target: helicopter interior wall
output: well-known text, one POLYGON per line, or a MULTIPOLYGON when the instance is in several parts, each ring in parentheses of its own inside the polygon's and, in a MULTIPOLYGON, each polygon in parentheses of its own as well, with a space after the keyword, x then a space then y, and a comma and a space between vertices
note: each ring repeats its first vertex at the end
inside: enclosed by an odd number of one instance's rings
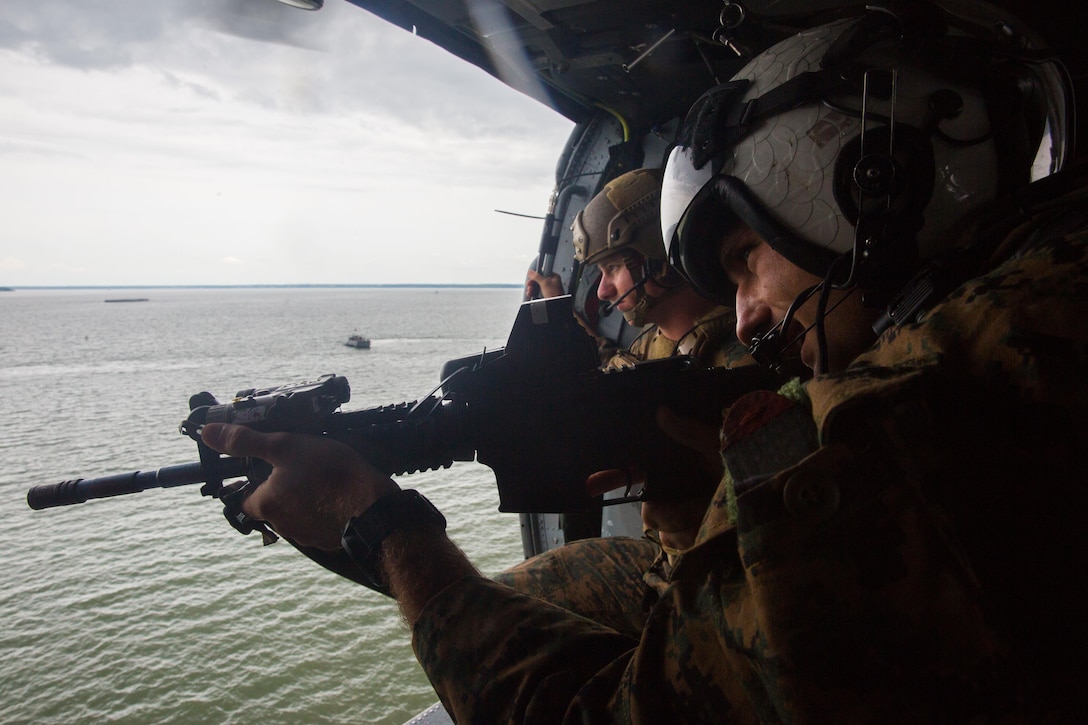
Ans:
MULTIPOLYGON (((722 23, 723 4, 718 0, 645 0, 636 4, 619 0, 541 0, 530 3, 522 0, 348 0, 354 4, 449 51, 578 123, 584 123, 603 106, 638 125, 646 118, 682 114, 705 88, 731 76, 745 61, 734 49, 711 38, 722 23)), ((746 48, 765 48, 801 26, 812 26, 811 15, 826 8, 861 4, 856 0, 745 0, 747 19, 738 30, 738 43, 746 48), (753 10, 765 11, 777 22, 766 23, 753 10), (789 14, 802 14, 805 20, 784 19, 789 14)), ((737 9, 741 3, 726 3, 737 9)))
MULTIPOLYGON (((557 191, 556 220, 560 233, 552 269, 563 279, 564 289, 574 296, 575 309, 594 326, 599 335, 614 341, 621 347, 629 346, 641 331, 627 324, 619 313, 599 315, 596 296, 599 272, 595 266, 584 267, 575 260, 571 228, 576 215, 608 181, 634 168, 662 166, 673 143, 680 121, 679 117, 670 119, 638 138, 626 139, 626 127, 610 114, 600 112, 588 122, 575 127, 557 169, 556 187, 557 191)), ((521 514, 524 553, 526 558, 578 539, 600 536, 642 536, 642 527, 638 504, 629 503, 602 507, 586 512, 559 514, 521 514)))

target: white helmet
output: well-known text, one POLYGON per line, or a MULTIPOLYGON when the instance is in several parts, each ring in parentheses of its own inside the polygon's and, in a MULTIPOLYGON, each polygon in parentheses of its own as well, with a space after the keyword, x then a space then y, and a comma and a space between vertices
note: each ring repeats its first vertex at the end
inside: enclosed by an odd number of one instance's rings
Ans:
POLYGON ((844 19, 800 33, 757 56, 728 83, 709 90, 693 105, 666 166, 662 192, 662 231, 670 259, 703 295, 722 300, 734 294, 717 258, 721 236, 738 217, 791 262, 820 277, 829 276, 832 263, 842 257, 850 261, 832 283, 857 285, 888 297, 916 272, 922 262, 948 249, 953 228, 979 207, 1059 170, 1070 156, 1072 94, 1063 66, 1046 51, 1042 42, 1016 19, 982 3, 945 0, 868 6, 860 17, 844 19))

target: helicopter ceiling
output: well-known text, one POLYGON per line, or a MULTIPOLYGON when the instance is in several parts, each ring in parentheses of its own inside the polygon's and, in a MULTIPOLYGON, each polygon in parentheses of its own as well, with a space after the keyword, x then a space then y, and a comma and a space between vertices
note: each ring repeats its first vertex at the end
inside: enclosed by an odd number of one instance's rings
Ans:
POLYGON ((861 4, 853 0, 646 0, 421 0, 348 0, 382 18, 431 41, 579 123, 602 108, 634 127, 645 129, 665 119, 682 114, 706 88, 729 79, 754 54, 798 30, 825 20, 837 9, 861 4))

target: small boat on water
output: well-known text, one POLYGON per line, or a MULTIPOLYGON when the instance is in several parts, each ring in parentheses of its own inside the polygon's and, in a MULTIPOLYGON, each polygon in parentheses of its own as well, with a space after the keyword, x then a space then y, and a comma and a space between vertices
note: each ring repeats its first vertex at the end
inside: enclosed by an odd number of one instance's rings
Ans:
POLYGON ((370 349, 371 345, 371 339, 358 335, 351 335, 345 345, 351 347, 362 349, 370 349))

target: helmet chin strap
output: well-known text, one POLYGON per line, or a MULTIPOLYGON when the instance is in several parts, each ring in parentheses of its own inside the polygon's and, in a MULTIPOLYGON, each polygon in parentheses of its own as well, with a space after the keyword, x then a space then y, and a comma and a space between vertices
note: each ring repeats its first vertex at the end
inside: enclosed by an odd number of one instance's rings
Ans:
POLYGON ((626 322, 631 326, 641 328, 647 324, 650 310, 658 304, 665 297, 671 294, 671 290, 667 290, 659 297, 652 296, 648 294, 643 290, 639 300, 635 306, 629 311, 623 313, 626 322))

